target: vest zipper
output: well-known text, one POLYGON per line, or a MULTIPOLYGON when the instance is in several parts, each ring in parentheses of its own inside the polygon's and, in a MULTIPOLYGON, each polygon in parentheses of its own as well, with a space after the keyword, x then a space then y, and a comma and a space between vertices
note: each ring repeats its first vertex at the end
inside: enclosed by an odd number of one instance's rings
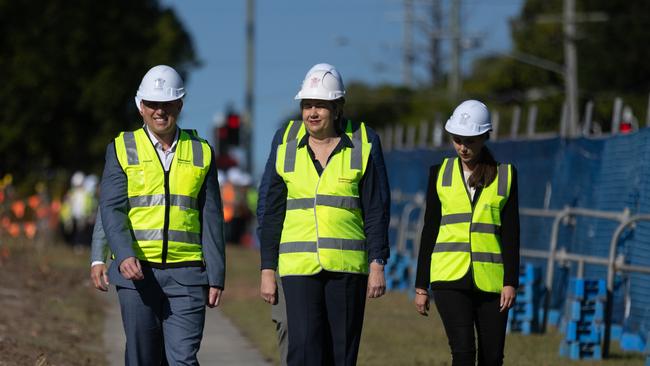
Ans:
MULTIPOLYGON (((329 156, 326 163, 325 167, 321 170, 316 186, 314 198, 314 211, 316 238, 316 248, 317 260, 321 268, 325 269, 321 263, 319 253, 318 254, 320 235, 319 236, 318 224, 317 207, 316 203, 317 203, 318 190, 322 177, 326 170, 333 155, 334 151, 332 151, 329 156)), ((312 160, 312 166, 314 170, 318 174, 316 167, 312 160)), ((307 153, 309 157, 311 161, 311 156, 308 151, 307 153)), ((311 149, 310 146, 306 148, 311 149)), ((336 150, 336 146, 334 149, 336 150)))
MULTIPOLYGON (((329 164, 327 164, 323 169, 320 174, 317 183, 315 191, 314 200, 314 216, 315 220, 316 242, 316 248, 317 260, 319 264, 320 267, 324 269, 320 261, 320 258, 318 250, 319 248, 319 242, 320 238, 318 225, 317 206, 317 202, 318 190, 320 182, 325 171, 325 170, 329 164)), ((315 168, 314 166, 314 170, 316 170, 315 168)))
MULTIPOLYGON (((163 231, 162 256, 161 260, 163 265, 165 265, 167 257, 168 249, 168 235, 170 216, 170 198, 169 181, 169 177, 170 171, 165 171, 164 174, 165 206, 164 221, 163 231)), ((170 168, 171 171, 171 165, 170 168)))
POLYGON ((470 224, 468 238, 469 238, 470 262, 469 270, 471 275, 473 284, 477 288, 473 272, 472 247, 472 227, 473 217, 475 210, 475 205, 478 201, 482 192, 482 189, 475 189, 473 198, 470 193, 469 188, 465 179, 461 161, 459 159, 459 163, 461 172, 461 179, 466 191, 468 199, 469 199, 471 208, 470 224))
MULTIPOLYGON (((170 216, 170 200, 169 181, 169 177, 170 171, 173 166, 173 160, 177 157, 175 155, 170 165, 169 170, 165 170, 164 164, 156 150, 154 142, 150 138, 147 127, 143 125, 143 129, 154 151, 154 154, 158 160, 160 164, 160 166, 164 173, 165 206, 165 208, 162 245, 161 262, 164 268, 166 262, 168 250, 168 235, 170 216)), ((181 130, 177 126, 178 136, 177 145, 181 138, 181 130)))

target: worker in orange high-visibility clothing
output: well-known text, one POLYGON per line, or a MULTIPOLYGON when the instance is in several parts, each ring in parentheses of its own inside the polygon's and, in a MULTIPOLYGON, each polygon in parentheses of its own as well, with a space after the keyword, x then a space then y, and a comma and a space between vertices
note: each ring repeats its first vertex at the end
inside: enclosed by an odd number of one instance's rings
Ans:
POLYGON ((226 223, 230 223, 234 215, 235 194, 235 190, 233 184, 227 181, 222 185, 221 190, 222 198, 223 202, 224 220, 226 223))

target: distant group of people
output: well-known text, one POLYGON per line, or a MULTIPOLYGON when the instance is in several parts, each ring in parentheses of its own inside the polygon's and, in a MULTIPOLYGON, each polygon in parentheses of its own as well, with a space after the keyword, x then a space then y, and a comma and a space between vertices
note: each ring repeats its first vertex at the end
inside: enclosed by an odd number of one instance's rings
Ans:
POLYGON ((13 184, 13 176, 7 173, 0 181, 0 234, 15 238, 23 237, 36 240, 40 243, 50 242, 56 238, 61 238, 67 243, 75 247, 90 246, 91 232, 94 225, 98 201, 97 191, 98 177, 94 175, 86 175, 81 172, 75 172, 70 178, 70 185, 65 194, 52 198, 47 185, 43 182, 38 182, 35 186, 33 192, 26 196, 17 194, 13 184))
MULTIPOLYGON (((261 257, 260 296, 273 306, 273 320, 277 323, 282 365, 356 365, 363 323, 366 298, 380 298, 385 292, 384 267, 389 258, 388 233, 390 193, 379 136, 364 123, 344 119, 345 90, 340 73, 330 64, 317 64, 309 70, 295 99, 299 101, 303 121, 289 121, 276 132, 258 191, 246 197, 249 212, 256 209, 261 257)), ((236 186, 250 187, 251 181, 239 171, 228 172, 220 190, 211 146, 193 132, 176 127, 186 91, 181 78, 172 67, 159 65, 146 72, 134 99, 144 122, 142 128, 121 133, 107 147, 97 222, 94 228, 91 275, 96 288, 106 290, 109 282, 117 287, 127 342, 125 358, 126 365, 196 365, 205 319, 205 306, 218 307, 225 286, 225 236, 237 237, 235 225, 227 231, 224 224, 236 216, 236 186), (107 270, 105 263, 110 252, 114 260, 107 270), (232 183, 233 193, 223 186, 232 183)), ((507 311, 513 304, 518 284, 519 238, 516 171, 512 165, 496 162, 485 145, 491 130, 490 114, 482 102, 470 100, 459 105, 445 125, 457 154, 430 168, 425 225, 420 246, 415 303, 417 312, 427 316, 431 291, 449 339, 454 365, 473 365, 476 359, 474 328, 478 330, 479 365, 502 365, 507 311)))
POLYGON ((70 186, 63 198, 60 213, 60 217, 61 229, 65 242, 76 247, 89 246, 91 240, 92 230, 95 223, 98 204, 98 193, 97 189, 99 181, 98 177, 92 174, 86 175, 82 171, 77 171, 70 177, 70 186))

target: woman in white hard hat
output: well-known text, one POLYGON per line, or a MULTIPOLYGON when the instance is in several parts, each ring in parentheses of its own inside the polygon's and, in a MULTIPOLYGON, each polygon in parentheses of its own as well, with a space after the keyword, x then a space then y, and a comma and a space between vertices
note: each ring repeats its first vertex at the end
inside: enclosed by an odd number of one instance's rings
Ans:
POLYGON ((381 154, 379 137, 364 124, 346 120, 342 117, 345 92, 341 76, 333 66, 319 63, 309 70, 295 99, 300 100, 303 121, 291 121, 283 127, 282 142, 269 156, 269 160, 275 162, 275 170, 270 173, 268 190, 263 204, 265 208, 261 231, 261 297, 269 303, 277 302, 275 272, 279 272, 284 290, 288 323, 289 347, 287 365, 355 365, 363 322, 366 297, 374 298, 382 296, 385 290, 383 267, 388 257, 388 212, 384 206, 387 196, 381 189, 387 189, 384 167, 372 157, 381 154))
POLYGON ((453 365, 475 365, 476 352, 474 327, 478 338, 478 365, 502 365, 508 310, 514 303, 519 274, 519 229, 517 176, 514 166, 496 162, 485 144, 491 130, 490 114, 486 106, 477 100, 469 100, 459 104, 444 127, 451 137, 457 156, 445 159, 441 164, 430 167, 424 227, 422 231, 416 281, 415 305, 419 314, 426 315, 429 309, 429 287, 433 293, 433 298, 444 325, 452 352, 453 365))

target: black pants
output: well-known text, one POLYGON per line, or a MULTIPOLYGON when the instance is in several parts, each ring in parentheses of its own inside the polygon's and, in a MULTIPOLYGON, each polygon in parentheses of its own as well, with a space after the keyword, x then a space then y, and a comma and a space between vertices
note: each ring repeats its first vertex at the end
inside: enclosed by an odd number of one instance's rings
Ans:
POLYGON ((326 272, 322 272, 311 276, 286 276, 281 279, 285 295, 288 326, 289 346, 287 361, 288 366, 327 366, 325 365, 350 366, 356 364, 363 322, 368 275, 326 272))
POLYGON ((478 365, 483 366, 502 365, 508 311, 499 312, 500 294, 490 293, 474 290, 434 290, 433 295, 435 303, 444 325, 451 349, 453 359, 452 366, 475 365, 476 353, 474 327, 478 338, 478 365))

